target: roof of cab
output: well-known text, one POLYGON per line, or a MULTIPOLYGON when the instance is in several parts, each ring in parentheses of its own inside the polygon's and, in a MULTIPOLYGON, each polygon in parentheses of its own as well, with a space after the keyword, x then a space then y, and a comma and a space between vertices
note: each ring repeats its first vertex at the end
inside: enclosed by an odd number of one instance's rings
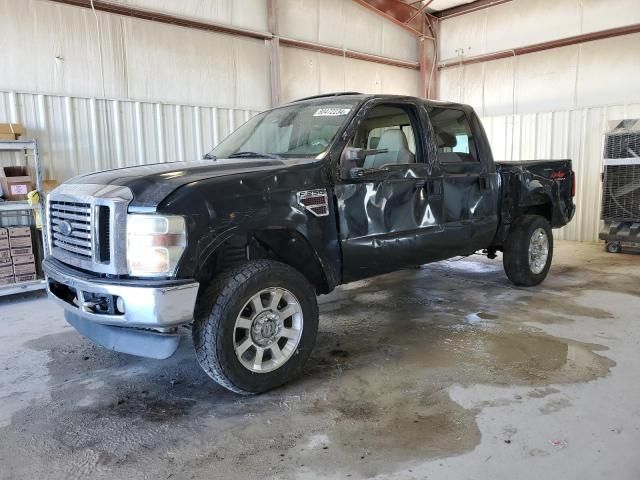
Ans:
POLYGON ((472 109, 469 105, 453 102, 435 100, 431 99, 427 99, 406 95, 380 94, 366 94, 358 92, 346 91, 348 92, 335 92, 316 95, 302 98, 291 101, 289 104, 303 102, 316 102, 329 100, 339 98, 343 98, 352 100, 365 101, 371 99, 386 99, 390 100, 399 99, 412 99, 421 102, 427 103, 428 105, 444 107, 456 107, 465 109, 472 109))

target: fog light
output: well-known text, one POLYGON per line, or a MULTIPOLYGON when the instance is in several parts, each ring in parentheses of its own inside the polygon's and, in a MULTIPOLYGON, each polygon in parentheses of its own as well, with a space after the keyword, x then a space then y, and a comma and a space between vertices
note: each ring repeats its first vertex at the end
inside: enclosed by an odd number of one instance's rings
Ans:
POLYGON ((125 312, 125 306, 124 301, 122 297, 116 297, 116 307, 117 313, 122 314, 126 313, 125 312))

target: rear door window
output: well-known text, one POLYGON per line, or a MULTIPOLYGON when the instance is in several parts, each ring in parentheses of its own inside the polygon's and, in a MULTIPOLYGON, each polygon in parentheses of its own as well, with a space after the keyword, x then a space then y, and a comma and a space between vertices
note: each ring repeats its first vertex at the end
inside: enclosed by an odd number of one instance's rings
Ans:
POLYGON ((437 154, 439 162, 443 164, 452 163, 475 162, 479 161, 476 148, 475 143, 467 116, 462 110, 437 107, 430 109, 430 118, 434 132, 437 149, 437 154))

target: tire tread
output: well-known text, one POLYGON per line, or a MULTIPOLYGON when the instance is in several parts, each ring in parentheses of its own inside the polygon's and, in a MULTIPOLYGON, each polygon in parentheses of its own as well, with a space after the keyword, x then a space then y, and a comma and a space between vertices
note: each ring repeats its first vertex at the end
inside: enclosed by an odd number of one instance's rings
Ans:
POLYGON ((553 255, 553 235, 548 220, 541 216, 537 215, 522 215, 515 219, 511 226, 506 240, 504 246, 504 252, 503 263, 506 274, 510 281, 519 286, 534 286, 542 282, 547 275, 549 270, 553 255), (544 270, 539 274, 534 274, 530 271, 528 256, 528 248, 531 232, 536 225, 545 229, 548 235, 549 243, 549 254, 548 263, 544 270))
MULTIPOLYGON (((224 371, 225 361, 220 351, 222 324, 225 320, 225 313, 242 285, 257 275, 280 269, 286 269, 290 274, 291 270, 301 277, 301 280, 308 283, 302 274, 283 263, 270 260, 252 260, 228 269, 216 277, 211 284, 206 287, 200 295, 195 311, 195 319, 193 329, 193 342, 198 362, 205 372, 216 382, 230 391, 243 395, 249 395, 257 393, 242 388, 234 383, 224 371)), ((317 320, 317 306, 314 295, 315 311, 317 320)))

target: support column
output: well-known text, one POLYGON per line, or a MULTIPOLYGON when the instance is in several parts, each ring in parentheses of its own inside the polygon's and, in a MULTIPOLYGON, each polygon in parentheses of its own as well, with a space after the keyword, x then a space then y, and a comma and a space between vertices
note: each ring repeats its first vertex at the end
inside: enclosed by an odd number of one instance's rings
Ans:
POLYGON ((269 49, 270 71, 271 93, 271 106, 274 107, 280 104, 281 91, 280 52, 280 44, 278 24, 278 0, 268 0, 268 20, 269 30, 272 35, 271 39, 265 41, 269 49))
POLYGON ((420 97, 427 98, 433 99, 437 98, 438 69, 436 64, 437 44, 435 38, 437 38, 437 24, 434 29, 429 19, 425 15, 424 22, 424 31, 430 31, 433 38, 425 36, 418 38, 419 45, 419 64, 420 68, 419 72, 420 80, 420 97))

